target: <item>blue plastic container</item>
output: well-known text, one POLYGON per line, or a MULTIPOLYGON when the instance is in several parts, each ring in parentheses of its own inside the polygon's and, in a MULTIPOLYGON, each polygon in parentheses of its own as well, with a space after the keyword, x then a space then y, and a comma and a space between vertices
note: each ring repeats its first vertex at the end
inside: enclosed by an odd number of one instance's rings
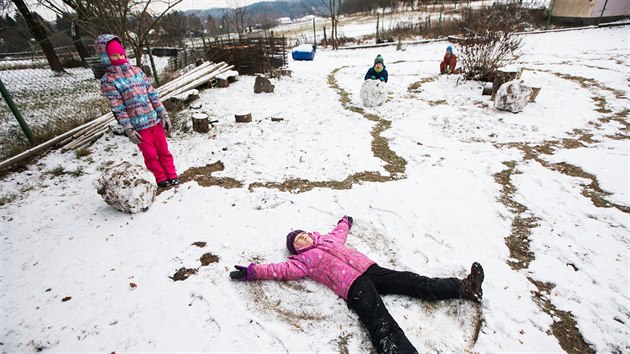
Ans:
POLYGON ((311 61, 314 59, 315 53, 316 50, 314 46, 310 44, 304 44, 296 47, 292 49, 292 56, 293 60, 306 60, 311 61))

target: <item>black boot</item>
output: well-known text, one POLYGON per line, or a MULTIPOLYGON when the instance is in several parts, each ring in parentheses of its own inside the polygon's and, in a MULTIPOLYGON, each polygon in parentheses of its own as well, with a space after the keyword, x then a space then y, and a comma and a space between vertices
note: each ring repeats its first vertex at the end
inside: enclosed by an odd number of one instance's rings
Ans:
POLYGON ((484 272, 482 266, 478 262, 474 262, 471 267, 470 274, 465 278, 461 280, 460 294, 460 298, 481 302, 483 293, 482 290, 482 283, 484 279, 484 272))
POLYGON ((157 184, 158 188, 163 189, 169 188, 171 186, 171 182, 167 180, 165 180, 158 183, 157 184))

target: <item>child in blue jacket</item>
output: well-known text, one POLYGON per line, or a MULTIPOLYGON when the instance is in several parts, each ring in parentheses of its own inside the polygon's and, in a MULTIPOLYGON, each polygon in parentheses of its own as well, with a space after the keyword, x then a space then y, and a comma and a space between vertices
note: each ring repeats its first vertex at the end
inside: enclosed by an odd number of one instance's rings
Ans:
POLYGON ((379 54, 374 61, 374 66, 369 69, 365 75, 364 80, 369 80, 367 79, 375 80, 379 80, 384 82, 388 82, 388 73, 385 68, 384 61, 383 57, 379 54))

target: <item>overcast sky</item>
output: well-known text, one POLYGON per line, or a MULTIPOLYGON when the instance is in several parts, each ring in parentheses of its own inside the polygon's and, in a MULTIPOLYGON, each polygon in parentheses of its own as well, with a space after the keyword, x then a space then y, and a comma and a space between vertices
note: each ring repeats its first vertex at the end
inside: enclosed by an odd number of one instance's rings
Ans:
POLYGON ((183 0, 176 8, 181 11, 189 10, 213 8, 230 7, 234 8, 247 5, 258 2, 267 1, 276 1, 274 0, 183 0))
MULTIPOLYGON (((227 7, 234 8, 248 5, 256 2, 277 1, 275 0, 184 0, 174 8, 177 10, 182 11, 200 9, 218 8, 227 7)), ((31 0, 26 2, 30 10, 36 12, 48 20, 55 20, 55 14, 43 7, 37 5, 37 1, 31 0)), ((15 7, 11 7, 9 13, 13 13, 15 7)), ((154 3, 158 3, 158 1, 154 1, 154 3)))

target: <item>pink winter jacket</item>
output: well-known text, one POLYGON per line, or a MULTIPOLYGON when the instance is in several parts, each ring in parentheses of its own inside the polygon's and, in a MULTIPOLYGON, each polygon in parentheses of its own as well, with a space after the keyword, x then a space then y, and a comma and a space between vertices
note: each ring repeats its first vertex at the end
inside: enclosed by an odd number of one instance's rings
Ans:
POLYGON ((350 287, 356 279, 375 263, 365 255, 345 245, 350 225, 345 217, 329 234, 322 235, 316 231, 308 233, 313 239, 314 245, 298 250, 298 255, 288 256, 289 260, 281 263, 263 264, 250 264, 248 268, 248 280, 295 280, 308 277, 325 285, 346 300, 350 287))

